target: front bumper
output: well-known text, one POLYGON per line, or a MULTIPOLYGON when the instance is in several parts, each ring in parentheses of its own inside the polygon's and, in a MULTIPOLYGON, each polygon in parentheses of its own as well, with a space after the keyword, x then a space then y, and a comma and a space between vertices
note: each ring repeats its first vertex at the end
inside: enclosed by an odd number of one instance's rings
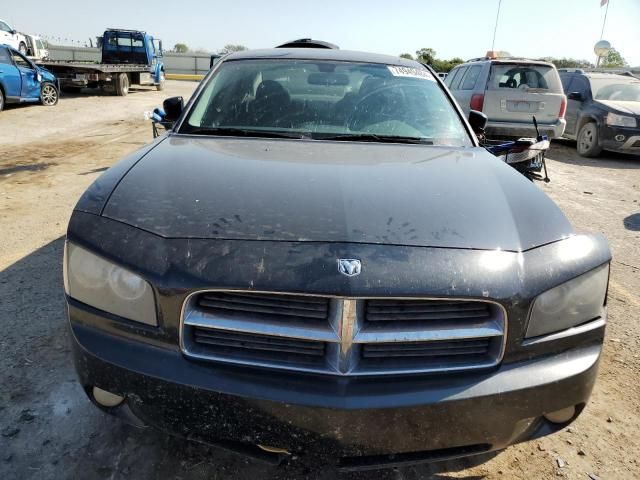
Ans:
POLYGON ((604 327, 591 331, 576 347, 554 355, 509 363, 489 372, 365 379, 271 372, 187 360, 177 348, 148 344, 95 328, 97 322, 111 323, 113 319, 94 309, 69 300, 69 313, 74 340, 74 356, 81 384, 88 393, 95 386, 126 397, 126 405, 142 422, 181 436, 212 443, 236 442, 282 448, 297 454, 316 453, 333 458, 379 456, 441 450, 461 454, 485 452, 502 449, 509 445, 553 432, 565 426, 548 422, 541 415, 572 406, 581 412, 595 383, 604 327))
MULTIPOLYGON (((503 138, 507 138, 511 137, 516 138, 532 138, 536 137, 536 131, 532 121, 527 123, 519 122, 493 122, 489 121, 485 130, 487 135, 491 137, 503 138)), ((564 133, 566 123, 566 119, 560 119, 555 124, 538 124, 539 134, 546 135, 550 138, 560 138, 564 133)))
POLYGON ((605 150, 640 155, 640 128, 635 128, 619 127, 602 124, 599 129, 599 145, 605 150))

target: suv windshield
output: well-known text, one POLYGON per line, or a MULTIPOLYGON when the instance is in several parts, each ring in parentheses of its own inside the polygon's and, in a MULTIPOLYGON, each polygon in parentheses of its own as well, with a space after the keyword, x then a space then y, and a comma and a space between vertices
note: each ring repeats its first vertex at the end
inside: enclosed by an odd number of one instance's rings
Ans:
POLYGON ((454 146, 472 146, 471 140, 459 117, 431 73, 427 69, 378 64, 301 60, 240 60, 223 62, 197 99, 179 133, 208 134, 308 137, 316 139, 371 141, 393 141, 454 146))
POLYGON ((631 80, 626 82, 624 81, 608 79, 590 79, 590 81, 594 100, 627 101, 640 102, 640 81, 631 80))

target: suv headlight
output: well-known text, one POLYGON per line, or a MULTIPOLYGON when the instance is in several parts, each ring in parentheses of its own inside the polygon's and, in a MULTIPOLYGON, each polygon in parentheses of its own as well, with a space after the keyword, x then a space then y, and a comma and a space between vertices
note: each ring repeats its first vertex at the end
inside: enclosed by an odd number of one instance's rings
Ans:
POLYGON ((606 124, 612 126, 632 127, 632 128, 637 126, 637 122, 635 118, 630 116, 617 114, 611 112, 607 114, 606 120, 606 124))
POLYGON ((529 338, 564 330, 595 319, 602 316, 609 276, 609 265, 606 264, 543 293, 535 299, 531 312, 525 338, 529 338))
POLYGON ((64 259, 64 284, 67 295, 76 300, 96 308, 130 320, 156 326, 157 322, 154 297, 153 291, 149 283, 139 276, 100 257, 77 245, 67 242, 65 246, 64 259))

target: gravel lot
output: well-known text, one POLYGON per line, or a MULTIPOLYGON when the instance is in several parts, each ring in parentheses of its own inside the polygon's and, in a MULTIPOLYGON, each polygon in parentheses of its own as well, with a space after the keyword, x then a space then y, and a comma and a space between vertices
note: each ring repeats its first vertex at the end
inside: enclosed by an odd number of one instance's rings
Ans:
MULTIPOLYGON (((25 106, 9 107, 0 116, 0 366, 0 479, 52 479, 179 478, 183 479, 336 478, 336 474, 324 464, 295 462, 283 468, 269 467, 211 447, 179 441, 154 430, 137 430, 101 413, 88 402, 75 380, 64 313, 61 265, 65 228, 72 209, 83 190, 103 171, 127 153, 151 140, 151 125, 143 119, 143 112, 159 105, 165 96, 190 96, 196 84, 168 81, 166 91, 133 90, 127 98, 89 94, 63 97, 58 107, 25 106)), ((577 157, 573 143, 556 142, 551 148, 549 166, 552 184, 540 185, 561 207, 580 231, 600 231, 608 237, 614 254, 609 300, 609 324, 598 384, 587 409, 573 426, 548 438, 512 447, 482 466, 454 473, 436 473, 428 466, 339 477, 377 479, 463 478, 582 479, 640 479, 640 387, 637 380, 640 370, 640 158, 609 154, 593 161, 577 157)), ((448 466, 460 470, 463 462, 448 466)))

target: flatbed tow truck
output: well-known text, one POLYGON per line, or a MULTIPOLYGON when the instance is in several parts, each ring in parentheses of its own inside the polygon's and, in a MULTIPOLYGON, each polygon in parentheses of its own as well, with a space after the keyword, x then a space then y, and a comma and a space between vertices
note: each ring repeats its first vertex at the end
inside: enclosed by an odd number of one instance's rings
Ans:
POLYGON ((114 93, 119 96, 126 96, 131 85, 142 85, 155 86, 159 90, 163 90, 165 81, 165 68, 162 60, 162 42, 143 31, 118 29, 107 29, 99 41, 101 47, 102 55, 100 62, 82 61, 64 61, 44 60, 36 62, 56 75, 60 82, 62 90, 68 92, 78 92, 83 88, 99 88, 114 93))

